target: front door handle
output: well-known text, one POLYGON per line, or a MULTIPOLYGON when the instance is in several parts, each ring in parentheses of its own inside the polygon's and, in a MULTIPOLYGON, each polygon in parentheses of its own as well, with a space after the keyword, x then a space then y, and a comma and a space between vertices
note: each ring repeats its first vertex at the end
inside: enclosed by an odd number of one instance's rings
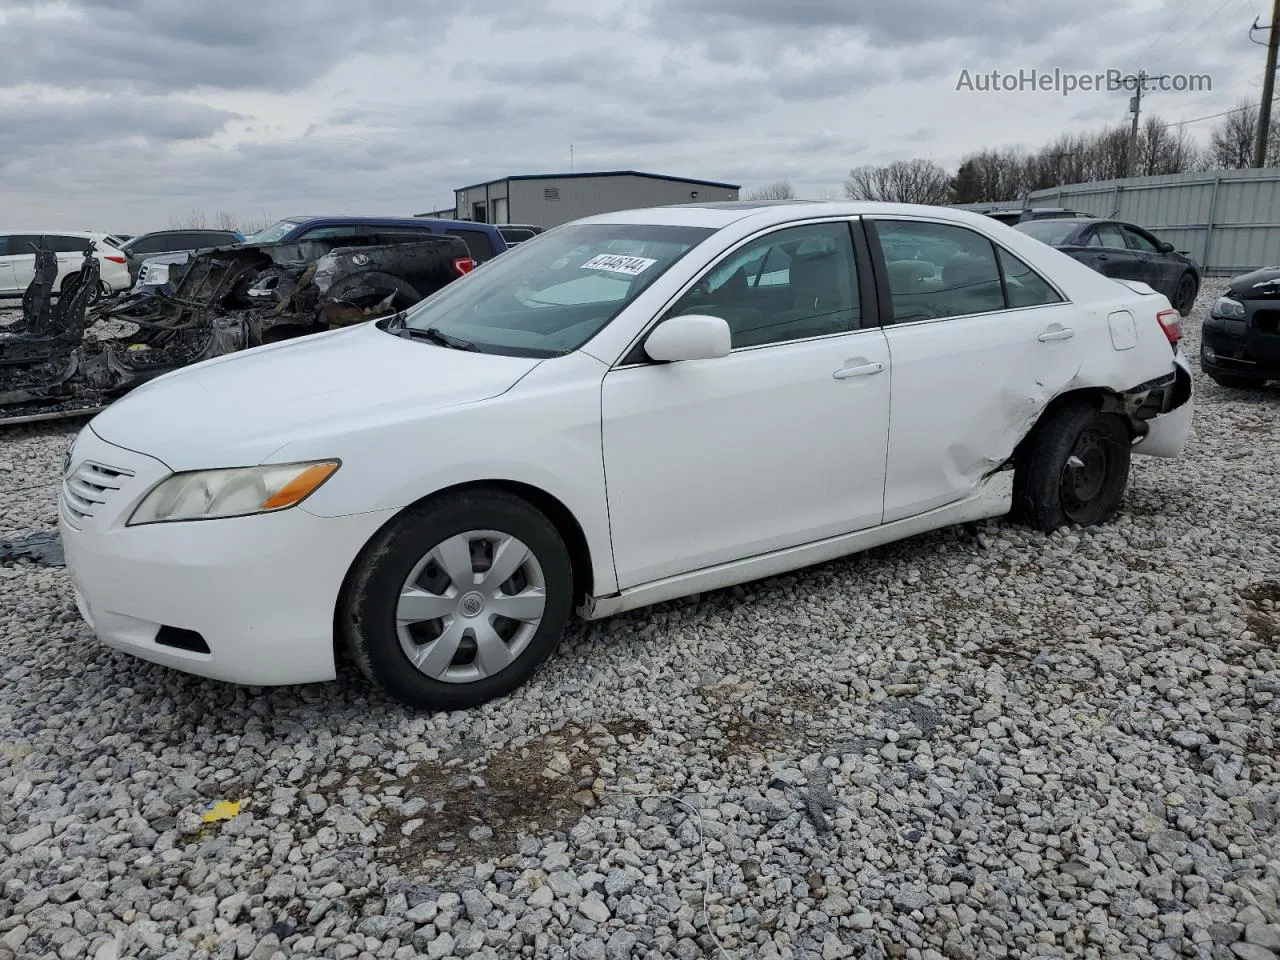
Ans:
POLYGON ((869 362, 842 368, 834 372, 833 377, 836 379, 845 379, 856 377, 878 374, 884 370, 884 364, 880 362, 869 362))
POLYGON ((1070 328, 1059 328, 1047 330, 1038 336, 1038 341, 1043 342, 1058 341, 1071 339, 1074 335, 1074 330, 1070 328))

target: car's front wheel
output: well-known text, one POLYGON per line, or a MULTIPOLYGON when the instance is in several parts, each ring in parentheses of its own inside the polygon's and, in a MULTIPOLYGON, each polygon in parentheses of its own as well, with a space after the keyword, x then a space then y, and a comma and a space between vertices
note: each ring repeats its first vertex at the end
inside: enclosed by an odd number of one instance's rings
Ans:
POLYGON ((555 650, 572 609, 573 577, 569 553, 553 523, 526 502, 506 491, 490 490, 448 494, 406 511, 375 537, 358 560, 340 604, 340 628, 351 654, 365 674, 406 704, 434 709, 467 709, 506 694, 523 684, 555 650))
POLYGON ((1100 412, 1093 402, 1082 401, 1065 405, 1036 427, 1020 458, 1015 479, 1015 508, 1020 518, 1036 528, 1047 532, 1068 524, 1093 525, 1108 519, 1119 505, 1127 485, 1131 458, 1130 434, 1124 419, 1118 415, 1100 412))

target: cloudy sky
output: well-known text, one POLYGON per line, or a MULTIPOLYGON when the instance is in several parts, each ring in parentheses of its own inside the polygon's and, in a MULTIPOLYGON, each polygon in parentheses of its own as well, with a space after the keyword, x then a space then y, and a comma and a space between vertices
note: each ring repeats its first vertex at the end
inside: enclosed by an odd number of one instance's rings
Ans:
MULTIPOLYGON (((191 210, 228 211, 248 223, 295 213, 409 214, 453 203, 452 188, 513 173, 557 172, 569 168, 571 143, 577 170, 629 168, 752 185, 784 177, 810 198, 837 191, 851 166, 925 155, 950 168, 965 152, 986 146, 1037 145, 1064 131, 1124 121, 1128 93, 958 92, 961 70, 1104 72, 1109 69, 1211 75, 1213 92, 1151 93, 1143 105, 1169 122, 1201 117, 1258 97, 1266 48, 1249 43, 1248 27, 1270 15, 1267 0, 529 0, 250 0, 0 0, 0 220, 10 225, 136 231, 163 227, 191 210)), ((1186 127, 1203 139, 1214 120, 1186 127)))

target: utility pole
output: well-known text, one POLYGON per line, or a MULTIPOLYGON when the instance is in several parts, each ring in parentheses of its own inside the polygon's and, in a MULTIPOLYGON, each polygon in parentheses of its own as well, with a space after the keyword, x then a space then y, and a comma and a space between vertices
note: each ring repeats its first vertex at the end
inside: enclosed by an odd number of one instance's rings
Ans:
MULTIPOLYGON (((1137 154, 1137 142, 1142 93, 1147 75, 1144 70, 1140 70, 1137 76, 1137 83, 1134 96, 1130 100, 1130 111, 1132 115, 1132 120, 1127 153, 1127 176, 1132 177, 1136 175, 1137 154)), ((1274 1, 1280 6, 1280 0, 1274 1)))
POLYGON ((1277 50, 1280 45, 1280 0, 1273 0, 1273 14, 1271 23, 1259 118, 1258 132, 1253 166, 1258 169, 1264 166, 1266 157, 1277 59, 1277 50))

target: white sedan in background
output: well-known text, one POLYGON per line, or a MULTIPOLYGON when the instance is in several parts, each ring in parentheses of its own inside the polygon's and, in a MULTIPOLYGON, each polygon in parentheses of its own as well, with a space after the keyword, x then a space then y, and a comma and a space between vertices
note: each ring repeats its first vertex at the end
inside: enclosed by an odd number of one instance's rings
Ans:
POLYGON ((1187 438, 1194 403, 1175 310, 1148 287, 1114 281, 992 218, 938 207, 824 202, 694 204, 600 215, 549 230, 394 318, 217 358, 164 376, 121 399, 82 430, 66 462, 60 524, 80 610, 104 642, 147 659, 219 680, 266 686, 334 678, 336 641, 345 644, 365 673, 406 703, 441 709, 465 708, 513 691, 551 655, 572 612, 595 618, 808 565, 951 524, 1012 513, 1039 529, 1104 521, 1121 503, 1132 453, 1178 457, 1187 438))

